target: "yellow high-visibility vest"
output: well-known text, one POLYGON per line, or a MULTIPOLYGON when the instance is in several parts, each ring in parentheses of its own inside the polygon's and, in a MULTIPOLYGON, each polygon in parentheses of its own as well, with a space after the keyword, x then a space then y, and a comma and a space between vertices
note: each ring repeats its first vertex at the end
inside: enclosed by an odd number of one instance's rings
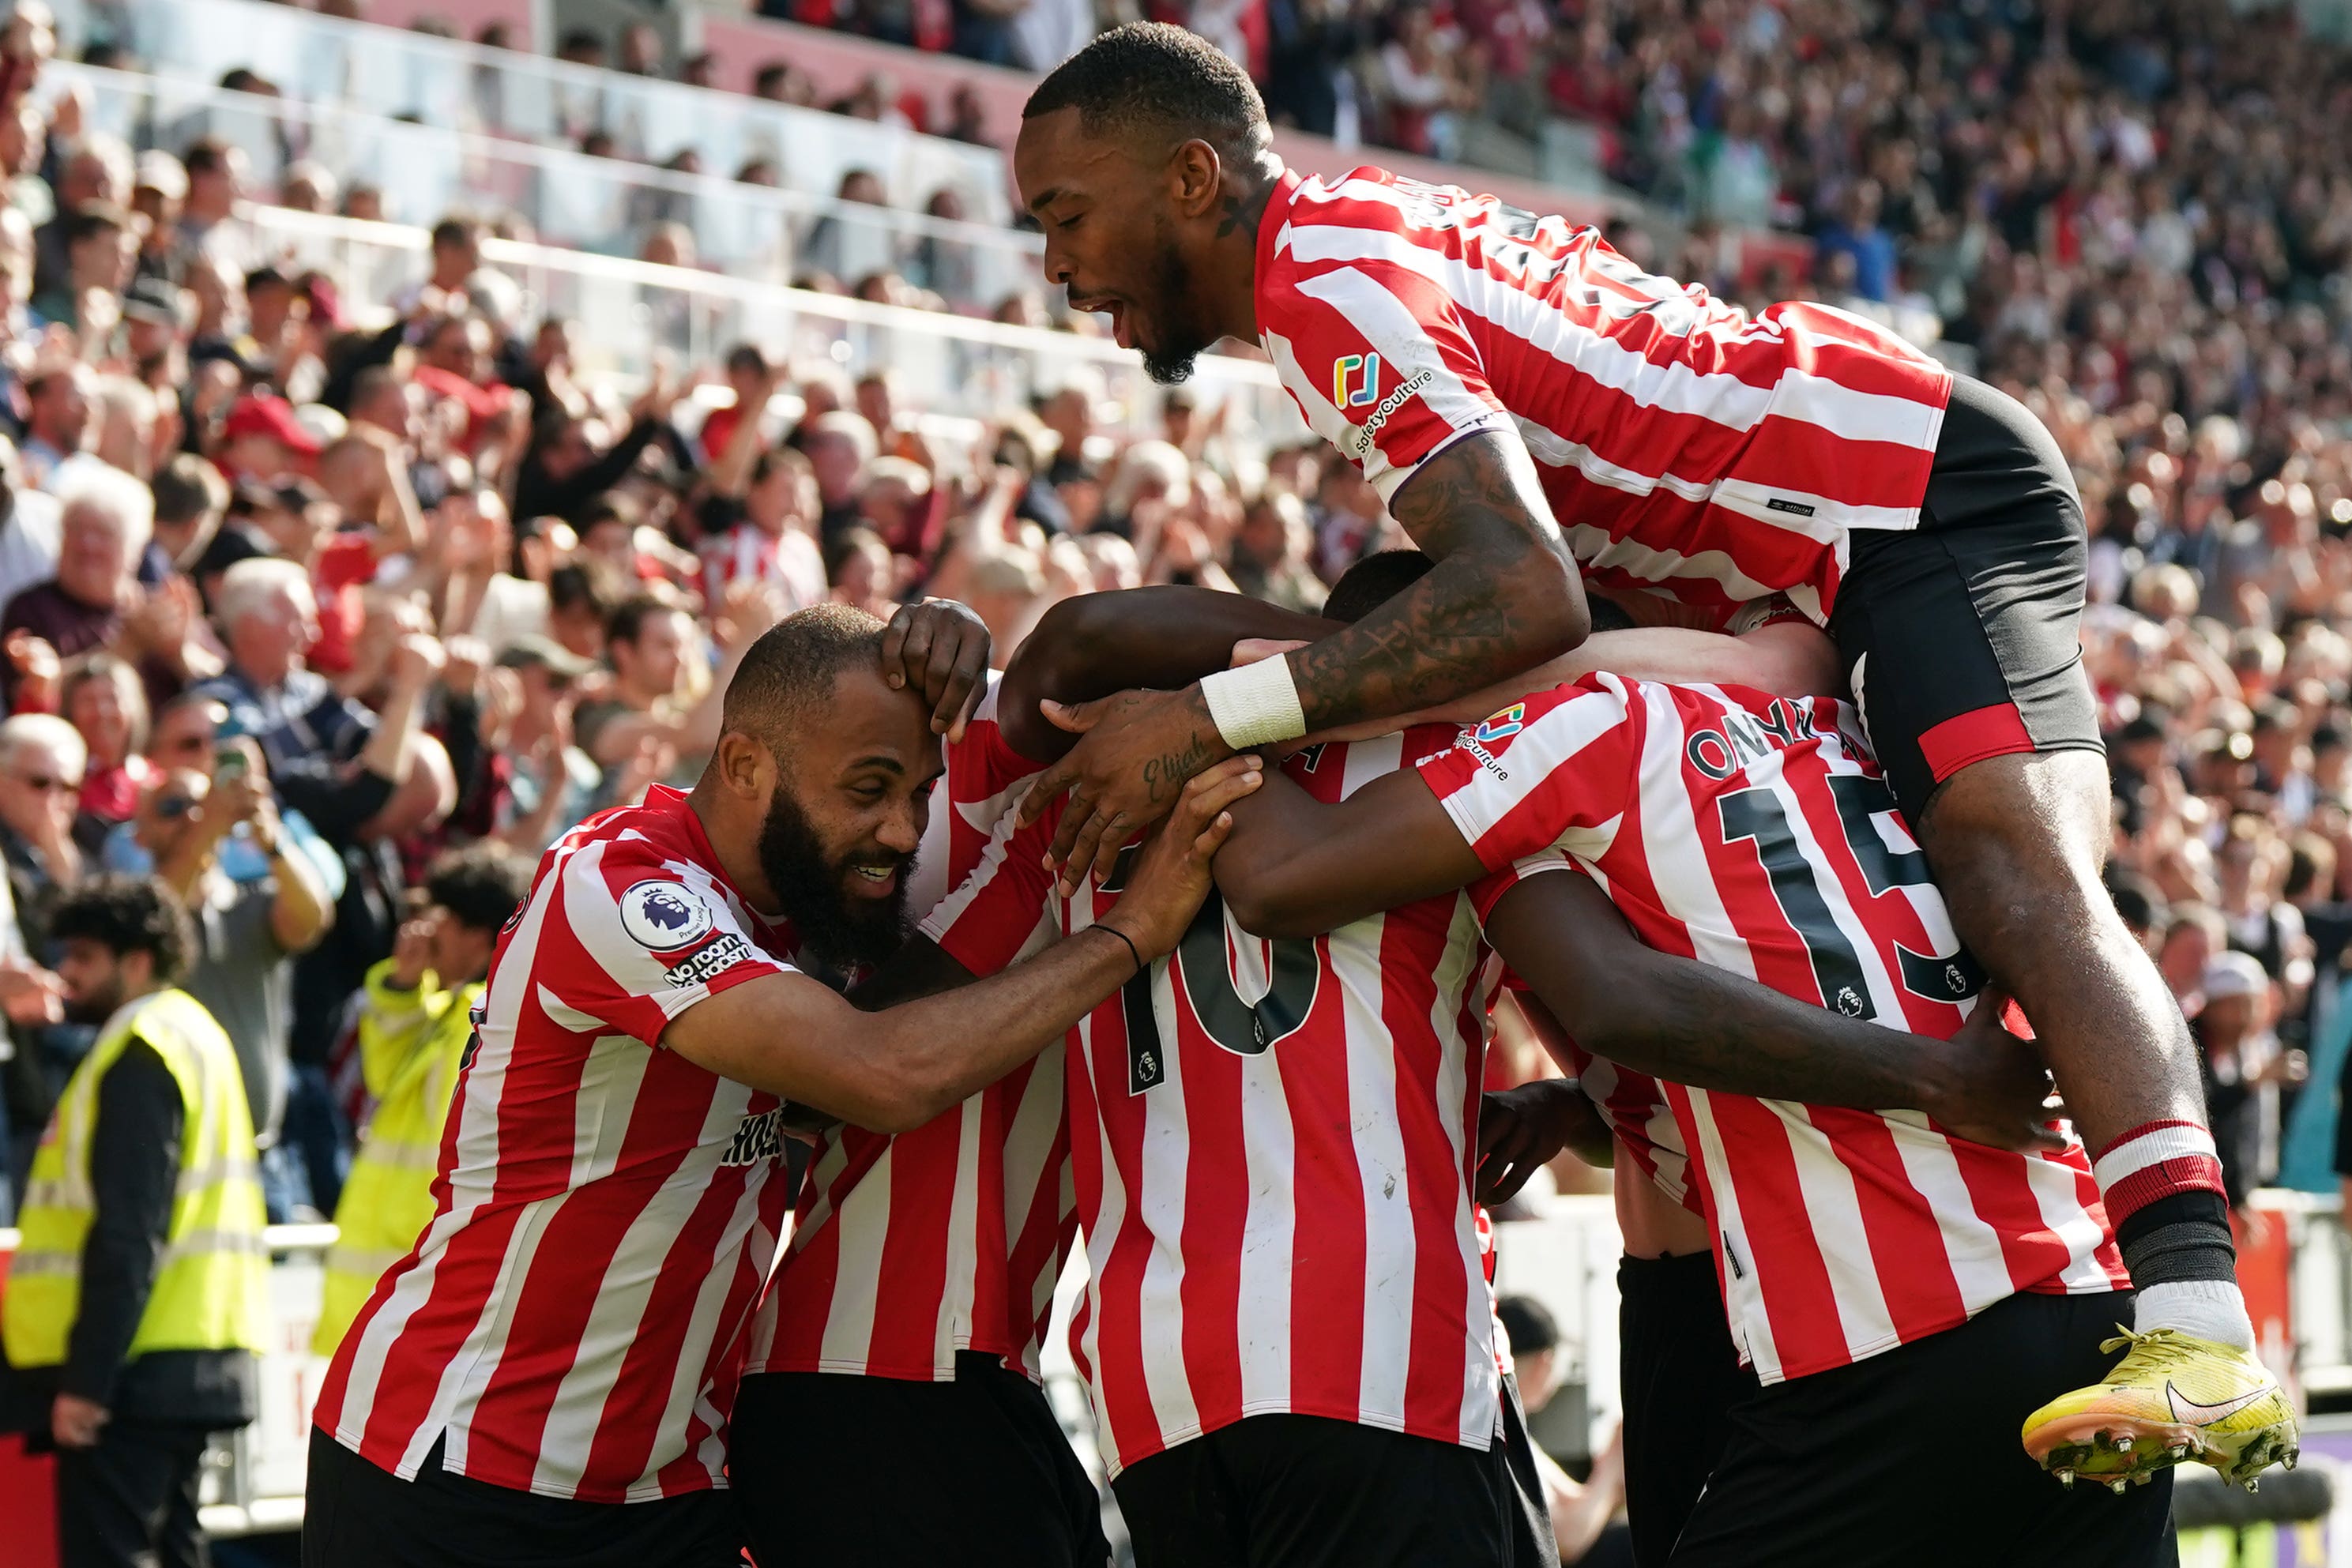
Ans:
POLYGON ((102 1079, 134 1038, 149 1044, 167 1066, 181 1093, 184 1113, 178 1176, 163 1258, 128 1354, 133 1359, 161 1350, 263 1350, 268 1331, 266 1217, 246 1092, 234 1048, 206 1009, 182 990, 165 988, 127 1005, 109 1021, 65 1089, 33 1160, 19 1222, 20 1240, 0 1305, 0 1329, 9 1364, 20 1368, 62 1364, 79 1309, 84 1242, 97 1214, 89 1167, 102 1079))
POLYGON ((328 1253, 322 1306, 311 1345, 316 1354, 331 1356, 387 1270, 405 1257, 436 1210, 432 1190, 444 1126, 472 1027, 470 1014, 487 988, 479 981, 445 991, 429 972, 415 992, 394 991, 386 982, 394 961, 386 959, 370 969, 358 1031, 363 1074, 375 1103, 341 1191, 335 1217, 339 1238, 328 1253))

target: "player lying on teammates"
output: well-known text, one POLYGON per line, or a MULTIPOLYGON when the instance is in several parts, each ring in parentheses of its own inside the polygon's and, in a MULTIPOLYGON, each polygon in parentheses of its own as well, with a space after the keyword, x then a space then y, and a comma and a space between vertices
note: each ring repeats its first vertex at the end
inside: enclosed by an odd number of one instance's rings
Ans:
POLYGON ((1093 926, 952 996, 863 1012, 796 965, 852 963, 897 943, 901 891, 941 765, 939 734, 977 673, 954 654, 885 675, 877 663, 879 623, 846 607, 821 606, 790 617, 753 643, 724 695, 724 736, 691 794, 656 788, 643 805, 601 814, 556 842, 498 946, 440 1151, 434 1216, 406 1257, 384 1274, 333 1357, 315 1410, 302 1556, 310 1568, 439 1568, 467 1564, 714 1568, 737 1563, 741 1537, 726 1488, 724 1441, 747 1319, 770 1269, 788 1204, 777 1155, 784 1097, 884 1130, 920 1124, 1034 1055, 1182 937, 1208 888, 1207 860, 1230 823, 1223 810, 1255 779, 1245 760, 1198 776, 1180 810, 1138 856, 1126 894, 1093 926))
MULTIPOLYGON (((1176 953, 1073 1030, 1066 1054, 1078 1217, 1088 1239, 1091 1281, 1073 1338, 1139 1563, 1492 1564, 1517 1561, 1504 1458, 1496 1451, 1497 1379, 1468 1188, 1490 967, 1477 933, 1476 902, 1515 880, 1505 869, 1471 894, 1454 889, 1331 929, 1263 946, 1211 904, 1176 953)), ((1808 1006, 1740 977, 1645 947, 1612 917, 1581 959, 1612 974, 1566 1015, 1586 1035, 1704 1081, 1865 1105, 1923 1105, 2015 1147, 2053 1142, 2038 1123, 2045 1079, 2031 1051, 1990 1023, 1929 1040, 1808 1006)), ((1044 753, 1069 740, 1035 715, 1037 696, 1080 697, 1110 683, 1174 682, 1223 661, 1242 637, 1318 628, 1235 596, 1150 590, 1076 600, 1051 612, 1005 674, 996 710, 1014 745, 1044 753)), ((1080 931, 1116 894, 1110 888, 1059 895, 1044 861, 1052 816, 1024 829, 1008 818, 974 876, 949 898, 881 981, 886 994, 953 984, 1006 962, 1031 939, 1042 908, 1053 932, 1080 931)), ((1454 740, 1450 725, 1301 752, 1284 767, 1328 799, 1454 740)))
POLYGON ((1934 1036, 1966 1029, 1982 985, 1845 704, 1729 688, 1654 685, 1601 674, 1515 702, 1410 768, 1331 802, 1297 787, 1283 768, 1244 806, 1217 865, 1221 901, 1246 930, 1280 941, 1515 867, 1518 880, 1484 908, 1486 937, 1583 1047, 1659 1075, 1707 1216, 1733 1336, 1764 1386, 1731 1411, 1728 1438, 1670 1559, 1677 1565, 1821 1562, 1871 1539, 1955 1563, 2047 1559, 2133 1565, 2161 1561, 2167 1510, 2164 1466, 2193 1454, 2241 1481, 2292 1453, 2276 1389, 2219 1377, 2210 1360, 2166 1354, 2166 1407, 2141 1424, 2046 1406, 2096 1373, 2129 1288, 2082 1145, 2021 1155, 1979 1147, 1933 1118, 1835 1108, 1805 1092, 1732 1093, 1647 1050, 1624 1052, 1585 1018, 1639 989, 1613 960, 1596 960, 1592 934, 1623 918, 1647 945, 1756 978, 1812 1006, 1934 1036), (2020 1421, 2064 1434, 2053 1465, 2063 1479, 2095 1479, 2126 1495, 2120 1500, 2051 1487, 2009 1439, 2020 1421))
MULTIPOLYGON (((1178 28, 1145 24, 1108 31, 1055 69, 1028 100, 1013 162, 1025 204, 1043 225, 1045 274, 1171 381, 1223 336, 1262 344, 1308 423, 1357 465, 1438 569, 1384 611, 1265 665, 1121 698, 1030 797, 1033 814, 1068 788, 1055 858, 1104 871, 1118 842, 1169 807, 1176 781, 1238 748, 1407 713, 1533 666, 1586 634, 1581 580, 1666 597, 1714 627, 1777 592, 1830 633, 1897 804, 1936 870, 1958 934, 2034 1020, 2140 1291, 2137 1328, 2175 1332, 2133 1350, 2075 1405, 2153 1437, 2164 1424, 2165 1380, 2182 1357, 2210 1363, 2223 1382, 2268 1387, 2235 1279, 2227 1209, 2186 1022, 2157 970, 2114 911, 2099 875, 2109 836, 2108 780, 2078 638, 2087 552, 2081 505, 2056 443, 2025 408, 1862 319, 1802 301, 1748 315, 1696 287, 1642 273, 1588 227, 1366 167, 1339 180, 1304 178, 1276 157, 1256 89, 1215 47, 1178 28)), ((2048 1455, 2063 1434, 2036 1428, 2028 1447, 2048 1455)), ((1776 682, 1744 667, 1732 679, 1769 691, 1776 682)))

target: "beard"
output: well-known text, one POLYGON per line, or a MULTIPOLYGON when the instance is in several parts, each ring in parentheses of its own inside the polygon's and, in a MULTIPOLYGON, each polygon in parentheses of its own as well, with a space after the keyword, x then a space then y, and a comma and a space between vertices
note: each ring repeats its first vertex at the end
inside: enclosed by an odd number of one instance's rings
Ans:
POLYGON ((119 973, 102 985, 94 987, 79 997, 66 998, 61 1004, 64 1019, 71 1024, 103 1025, 121 1005, 124 999, 124 988, 119 973))
POLYGON ((797 936, 828 965, 840 967, 877 966, 903 945, 908 927, 905 903, 915 857, 908 855, 898 863, 897 882, 887 898, 853 897, 845 887, 860 856, 829 858, 812 824, 788 789, 780 786, 774 792, 757 845, 761 868, 797 936))
POLYGON ((1200 325, 1194 316, 1196 302, 1190 268, 1173 241, 1173 235, 1163 218, 1158 233, 1158 256, 1153 267, 1154 298, 1150 315, 1152 322, 1166 335, 1162 341, 1153 346, 1137 345, 1147 375, 1158 384, 1175 385, 1191 378, 1198 356, 1213 345, 1216 337, 1200 325))

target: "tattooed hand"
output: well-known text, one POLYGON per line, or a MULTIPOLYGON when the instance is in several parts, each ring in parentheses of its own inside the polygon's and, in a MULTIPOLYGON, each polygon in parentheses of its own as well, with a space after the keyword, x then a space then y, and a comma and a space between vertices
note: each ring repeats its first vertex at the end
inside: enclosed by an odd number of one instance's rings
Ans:
POLYGON ((1097 879, 1108 877, 1120 848, 1143 828, 1167 815, 1191 778, 1230 755, 1197 685, 1175 692, 1131 691, 1077 706, 1045 703, 1041 708, 1056 726, 1084 736, 1076 747, 1039 777, 1022 805, 1024 821, 1034 821, 1065 788, 1071 800, 1046 857, 1048 865, 1060 867, 1063 893, 1074 893, 1091 867, 1097 879))

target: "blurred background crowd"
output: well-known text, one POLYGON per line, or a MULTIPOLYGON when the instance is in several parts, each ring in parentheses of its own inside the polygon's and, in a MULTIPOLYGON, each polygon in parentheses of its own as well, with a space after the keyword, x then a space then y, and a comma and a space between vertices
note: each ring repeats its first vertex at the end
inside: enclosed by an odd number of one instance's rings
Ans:
MULTIPOLYGON (((207 908, 224 1017, 247 1068, 274 1214, 331 1213, 365 1092, 352 1061, 352 999, 415 910, 424 868, 445 849, 489 840, 528 858, 590 812, 697 775, 734 655, 782 613, 829 598, 875 610, 933 593, 971 603, 1005 654, 1058 599, 1145 582, 1192 582, 1311 609, 1351 560, 1402 540, 1370 488, 1297 425, 1184 387, 1142 392, 1081 358, 972 406, 972 386, 772 334, 672 329, 657 299, 633 320, 657 350, 623 368, 604 321, 494 255, 560 235, 552 200, 408 213, 334 149, 317 104, 285 107, 265 172, 244 141, 157 113, 110 114, 110 75, 140 67, 133 27, 92 25, 74 75, 40 0, 19 0, 0 36, 0 857, 6 868, 0 990, 14 1022, 3 1091, 16 1177, 89 1030, 56 1021, 41 974, 45 909, 96 871, 159 869, 207 908), (396 280, 288 235, 287 213, 435 225, 396 280)), ((2111 727, 2116 889, 2199 1029, 2233 1192, 2278 1179, 2332 1185, 2338 974, 2352 927, 2352 160, 2341 137, 2352 54, 2213 0, 1848 6, 1814 0, 1197 0, 1143 8, 1214 37, 1253 68, 1283 123, 1378 148, 1473 161, 1576 127, 1624 204, 1608 233, 1635 261, 1750 304, 1809 296, 1872 313, 2032 406, 2071 459, 2094 533, 2084 655, 2111 727)), ((1009 209, 1002 190, 852 168, 792 225, 779 276, 821 295, 1093 336, 1036 282, 980 264, 1009 209), (896 204, 910 219, 861 231, 856 210, 896 204)), ((596 245, 661 269, 703 264, 711 182, 777 186, 776 160, 714 169, 599 112, 593 93, 568 110, 552 151, 643 168, 596 245)), ((779 15, 914 47, 1034 68, 1130 10, 1078 0, 782 0, 779 15)), ((880 72, 835 97, 782 58, 751 71, 754 96, 979 145, 990 136, 974 96, 902 93, 880 72)), ((563 34, 560 56, 581 68, 708 86, 710 55, 671 58, 651 23, 563 34)), ((242 67, 217 83, 241 103, 283 93, 242 67)))

